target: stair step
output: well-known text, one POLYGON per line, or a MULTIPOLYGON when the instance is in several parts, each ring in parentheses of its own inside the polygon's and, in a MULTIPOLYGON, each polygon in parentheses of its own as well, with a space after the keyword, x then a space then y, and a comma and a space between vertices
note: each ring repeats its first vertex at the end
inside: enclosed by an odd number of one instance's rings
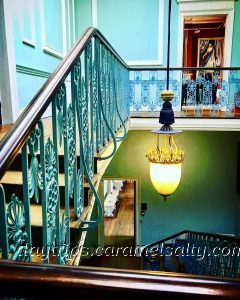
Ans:
MULTIPOLYGON (((105 173, 100 171, 103 169, 104 171, 105 167, 102 166, 104 166, 108 164, 108 162, 104 160, 100 161, 99 162, 99 158, 107 156, 112 152, 113 148, 113 140, 109 139, 107 143, 100 152, 95 154, 94 161, 94 173, 105 173)), ((20 149, 15 158, 10 166, 8 170, 11 171, 21 171, 22 169, 22 164, 21 151, 20 149)), ((44 137, 45 143, 49 137, 52 138, 52 123, 51 118, 44 118, 42 120, 45 128, 44 131, 45 136, 44 137)), ((59 168, 59 173, 64 173, 64 147, 63 144, 60 148, 58 145, 59 168)), ((79 147, 76 147, 77 161, 77 167, 79 170, 80 164, 80 160, 79 147)), ((116 134, 116 137, 120 137, 123 136, 123 127, 121 126, 119 130, 116 134)), ((39 162, 40 158, 40 151, 38 151, 37 157, 39 162)), ((76 145, 77 143, 78 145, 79 141, 78 135, 76 138, 76 145)), ((121 142, 117 142, 117 148, 120 146, 121 142)), ((30 165, 31 157, 29 154, 29 158, 28 161, 30 165)), ((127 122, 126 126, 127 128, 129 124, 127 122)), ((3 135, 6 133, 2 133, 3 135)))
MULTIPOLYGON (((31 225, 37 227, 42 227, 42 206, 39 204, 31 204, 30 207, 31 221, 31 225)), ((79 228, 81 224, 83 219, 84 219, 88 212, 90 207, 88 206, 86 207, 85 207, 83 211, 80 219, 75 219, 74 216, 74 212, 73 208, 70 208, 70 220, 69 224, 70 228, 79 228)), ((61 216, 65 209, 64 207, 60 207, 60 214, 61 216)))
MULTIPOLYGON (((22 172, 18 171, 7 171, 3 177, 1 181, 2 184, 7 184, 22 185, 22 172)), ((61 173, 59 175, 59 186, 65 186, 65 175, 61 173)), ((94 174, 92 181, 93 185, 98 180, 99 176, 98 174, 94 174)), ((84 182, 84 187, 89 187, 89 186, 88 182, 84 182)))
MULTIPOLYGON (((42 252, 42 248, 38 246, 39 250, 34 251, 33 249, 32 253, 32 257, 31 262, 39 264, 44 264, 44 254, 42 252)), ((56 264, 57 262, 57 258, 56 254, 53 255, 50 251, 49 256, 49 264, 56 264)), ((0 298, 1 299, 18 299, 16 298, 0 298)), ((68 261, 67 265, 71 265, 71 260, 68 261)), ((2 254, 0 251, 0 259, 2 259, 2 254)), ((9 253, 9 258, 11 258, 12 253, 9 253)), ((37 248, 36 246, 35 248, 37 248)))
MULTIPOLYGON (((22 169, 22 160, 21 153, 19 152, 10 166, 8 170, 11 171, 21 171, 22 169)), ((59 173, 64 173, 64 155, 62 154, 60 154, 58 155, 59 159, 59 173)), ((94 173, 97 173, 97 165, 98 157, 95 157, 94 160, 94 173)), ((79 170, 80 166, 80 157, 78 154, 77 159, 77 167, 79 170)), ((31 157, 29 154, 28 160, 29 166, 31 161, 31 157)), ((40 161, 40 154, 37 155, 38 161, 40 161)))
MULTIPOLYGON (((3 185, 5 191, 6 201, 9 202, 13 193, 17 195, 20 199, 23 199, 22 177, 22 172, 18 171, 7 171, 1 180, 1 184, 3 185)), ((64 174, 59 174, 59 180, 60 204, 64 206, 65 192, 65 181, 64 174)), ((90 187, 88 182, 84 182, 84 206, 87 206, 89 203, 90 191, 90 187)), ((92 182, 94 186, 99 179, 100 175, 98 174, 94 174, 92 181, 92 182)), ((71 202, 73 203, 73 199, 71 202)))
POLYGON ((141 270, 142 268, 142 261, 141 257, 115 256, 106 256, 102 255, 102 256, 93 255, 90 259, 83 259, 80 265, 83 266, 89 266, 96 267, 109 268, 126 269, 137 270, 141 270))
MULTIPOLYGON (((32 243, 33 247, 41 249, 39 250, 41 255, 41 253, 43 245, 43 239, 42 216, 42 206, 39 204, 31 204, 30 207, 31 225, 32 239, 32 243)), ((79 229, 81 226, 83 218, 84 219, 85 219, 88 213, 91 208, 91 205, 87 206, 89 207, 85 207, 81 215, 81 218, 79 219, 74 218, 74 213, 72 208, 70 208, 70 220, 69 224, 70 230, 70 244, 71 248, 75 248, 78 243, 81 236, 81 233, 79 229)), ((43 263, 42 257, 38 257, 33 253, 32 259, 34 262, 43 263)), ((65 208, 61 207, 60 210, 60 216, 61 216, 65 208)), ((56 261, 56 257, 52 257, 51 259, 50 257, 50 262, 54 261, 55 258, 56 261)), ((2 254, 0 250, 0 259, 2 254)), ((11 258, 11 254, 9 254, 10 256, 11 258)))
MULTIPOLYGON (((30 211, 31 225, 35 227, 42 227, 42 208, 41 204, 31 204, 30 207, 30 211)), ((81 218, 77 219, 74 216, 74 209, 72 208, 70 208, 70 220, 69 224, 70 228, 80 229, 78 228, 81 226, 82 220, 84 220, 89 211, 89 210, 91 207, 91 205, 84 207, 82 214, 81 213, 81 218)), ((60 216, 65 210, 65 208, 64 207, 60 207, 60 216)))

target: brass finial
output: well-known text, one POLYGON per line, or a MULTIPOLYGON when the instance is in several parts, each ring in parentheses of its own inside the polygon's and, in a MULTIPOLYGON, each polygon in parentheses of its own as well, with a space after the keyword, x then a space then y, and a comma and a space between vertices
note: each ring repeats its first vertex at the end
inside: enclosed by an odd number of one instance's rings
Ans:
POLYGON ((171 101, 174 97, 174 92, 171 90, 163 90, 161 94, 161 97, 163 101, 171 101))

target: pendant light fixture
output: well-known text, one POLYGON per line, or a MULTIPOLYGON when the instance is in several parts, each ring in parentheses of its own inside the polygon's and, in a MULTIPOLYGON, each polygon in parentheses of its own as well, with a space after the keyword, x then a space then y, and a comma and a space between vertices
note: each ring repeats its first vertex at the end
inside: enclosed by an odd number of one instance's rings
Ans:
POLYGON ((174 122, 174 113, 172 107, 171 101, 174 97, 173 91, 169 90, 169 72, 170 50, 170 32, 171 10, 171 0, 169 0, 168 21, 168 41, 167 64, 167 88, 161 93, 161 97, 163 101, 162 108, 160 112, 159 122, 163 126, 158 130, 151 131, 157 135, 156 147, 149 150, 146 156, 149 160, 150 164, 150 175, 152 183, 156 191, 164 197, 164 201, 166 201, 167 197, 173 193, 177 188, 180 182, 181 176, 181 168, 182 162, 184 158, 184 151, 180 148, 178 148, 174 140, 174 135, 183 131, 179 130, 174 130, 171 126, 174 122), (160 140, 163 139, 161 146, 160 144, 160 140))

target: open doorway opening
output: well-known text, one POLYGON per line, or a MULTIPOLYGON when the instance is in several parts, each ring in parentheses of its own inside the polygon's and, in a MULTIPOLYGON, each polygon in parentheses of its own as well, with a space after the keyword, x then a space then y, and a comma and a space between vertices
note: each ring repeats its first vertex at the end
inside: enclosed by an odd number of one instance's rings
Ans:
POLYGON ((134 246, 136 238, 135 229, 135 222, 136 192, 136 180, 116 180, 112 179, 110 180, 104 180, 104 228, 105 246, 134 246))
POLYGON ((84 257, 80 265, 110 268, 140 270, 143 268, 142 261, 140 254, 140 250, 139 205, 138 201, 139 197, 139 179, 135 178, 112 178, 104 177, 101 186, 101 194, 103 198, 104 210, 104 220, 100 232, 98 232, 100 239, 98 241, 101 246, 92 251, 90 255, 84 257))
POLYGON ((183 67, 188 68, 204 68, 200 70, 191 69, 184 72, 184 77, 182 89, 182 110, 189 110, 192 105, 208 105, 210 106, 219 104, 219 93, 224 75, 222 71, 210 68, 224 67, 225 39, 226 15, 209 15, 207 16, 184 16, 184 30, 183 53, 183 67))
POLYGON ((183 64, 184 67, 222 67, 224 63, 224 43, 225 33, 226 15, 215 15, 213 16, 196 16, 184 17, 184 41, 183 64))

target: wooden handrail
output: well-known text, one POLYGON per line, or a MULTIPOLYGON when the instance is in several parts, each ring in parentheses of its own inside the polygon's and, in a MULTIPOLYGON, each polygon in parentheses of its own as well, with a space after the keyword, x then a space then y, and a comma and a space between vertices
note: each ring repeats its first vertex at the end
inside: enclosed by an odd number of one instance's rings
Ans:
POLYGON ((97 37, 115 56, 127 69, 128 66, 106 39, 96 28, 90 27, 83 34, 79 40, 74 46, 67 56, 63 60, 34 97, 23 112, 16 121, 10 131, 5 135, 0 144, 0 180, 8 168, 27 139, 30 133, 53 99, 51 99, 55 92, 68 75, 71 69, 79 56, 84 50, 92 37, 97 37))
POLYGON ((143 245, 143 249, 149 248, 154 246, 157 245, 165 243, 165 242, 176 238, 184 234, 195 234, 200 235, 206 237, 211 237, 234 242, 239 242, 240 244, 240 237, 231 236, 227 235, 211 233, 202 232, 198 232, 186 230, 185 230, 160 240, 156 242, 151 243, 144 246, 143 245))
POLYGON ((215 278, 181 274, 143 271, 136 271, 118 270, 98 268, 89 268, 36 264, 1 260, 0 263, 0 297, 27 297, 41 299, 52 298, 56 299, 68 296, 72 299, 81 295, 81 298, 85 296, 89 299, 130 299, 130 297, 142 296, 146 297, 161 296, 165 299, 240 299, 240 281, 236 280, 215 278))

